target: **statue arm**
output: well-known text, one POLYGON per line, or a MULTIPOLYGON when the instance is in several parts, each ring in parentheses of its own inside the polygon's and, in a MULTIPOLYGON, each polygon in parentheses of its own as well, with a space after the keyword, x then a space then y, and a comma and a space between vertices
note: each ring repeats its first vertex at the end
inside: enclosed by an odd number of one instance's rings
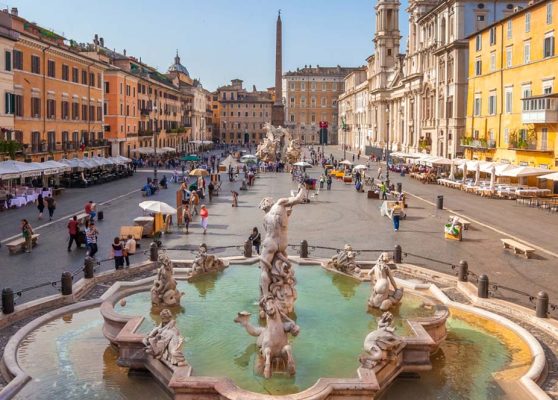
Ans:
POLYGON ((302 185, 299 185, 299 190, 296 196, 292 197, 279 199, 277 202, 279 204, 286 207, 291 207, 297 204, 301 204, 306 197, 306 192, 307 192, 306 188, 302 185))

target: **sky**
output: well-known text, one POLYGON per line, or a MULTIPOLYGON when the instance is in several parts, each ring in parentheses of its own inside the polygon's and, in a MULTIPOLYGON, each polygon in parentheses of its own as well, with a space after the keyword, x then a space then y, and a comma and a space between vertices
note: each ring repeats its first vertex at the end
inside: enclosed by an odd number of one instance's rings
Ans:
MULTIPOLYGON (((28 0, 13 0, 7 4, 0 0, 0 7, 17 7, 20 16, 79 42, 91 42, 95 33, 104 38, 105 46, 136 57, 164 72, 172 63, 177 49, 192 78, 199 78, 206 89, 213 90, 235 78, 244 80, 245 87, 251 89, 254 84, 260 91, 274 85, 275 51, 275 32, 277 13, 280 8, 283 24, 283 72, 310 65, 354 67, 364 65, 366 58, 373 53, 373 37, 375 26, 374 1, 368 0, 147 0, 50 0, 46 1, 28 0)), ((400 27, 403 37, 407 34, 406 0, 401 4, 400 27)), ((405 50, 402 39, 401 52, 405 50)))

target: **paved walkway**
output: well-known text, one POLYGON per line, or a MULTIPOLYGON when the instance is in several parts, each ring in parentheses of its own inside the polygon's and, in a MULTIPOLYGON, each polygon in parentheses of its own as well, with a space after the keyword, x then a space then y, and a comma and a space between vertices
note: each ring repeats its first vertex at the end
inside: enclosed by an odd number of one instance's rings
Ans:
MULTIPOLYGON (((305 238, 310 244, 338 248, 349 242, 355 249, 391 249, 399 243, 406 252, 456 264, 462 259, 468 260, 472 272, 487 273, 492 281, 534 294, 543 289, 548 291, 552 301, 558 298, 558 278, 555 272, 556 258, 543 254, 529 261, 503 250, 499 239, 504 236, 489 228, 473 224, 462 243, 443 240, 443 226, 450 212, 437 210, 432 205, 411 197, 407 220, 402 221, 400 232, 394 232, 390 221, 379 213, 380 201, 367 199, 365 194, 357 193, 352 186, 334 180, 332 191, 322 191, 308 204, 295 207, 290 221, 289 242, 296 244, 305 238)), ((255 225, 262 231, 262 212, 258 207, 260 200, 267 195, 276 198, 288 195, 296 186, 287 174, 266 173, 258 176, 255 186, 240 194, 238 208, 231 207, 230 189, 238 190, 239 182, 229 183, 227 177, 223 175, 221 194, 209 206, 209 227, 207 235, 203 235, 196 216, 189 236, 179 231, 164 237, 165 246, 195 249, 203 242, 211 246, 242 245, 255 225)), ((6 248, 0 249, 0 280, 3 287, 19 288, 50 280, 58 280, 61 272, 82 265, 84 250, 66 251, 65 242, 67 235, 64 220, 41 229, 41 242, 32 253, 8 256, 6 248)), ((423 185, 410 179, 394 176, 393 181, 402 180, 405 189, 430 201, 439 193, 446 195, 446 205, 467 215, 473 215, 486 224, 499 223, 498 228, 529 241, 536 240, 535 230, 524 228, 536 224, 551 232, 556 228, 549 219, 554 217, 539 211, 517 206, 512 202, 483 199, 434 185, 423 185), (518 217, 518 224, 512 221, 518 217)), ((103 206, 106 219, 98 224, 101 234, 99 257, 103 258, 108 255, 110 243, 121 225, 130 224, 133 218, 143 213, 136 205, 144 199, 135 191, 148 175, 146 171, 113 187, 98 187, 94 200, 100 201, 124 195, 117 200, 103 206)), ((60 199, 60 204, 68 202, 63 208, 78 211, 89 198, 92 192, 84 194, 67 192, 60 199)), ((447 273, 453 271, 446 265, 410 256, 405 260, 447 273)), ((154 198, 174 204, 176 186, 172 185, 154 198)), ((25 293, 20 302, 55 292, 52 287, 25 293)), ((0 232, 4 235, 4 229, 13 229, 3 213, 0 217, 0 232)), ((192 258, 191 251, 172 251, 172 258, 192 258)), ((219 250, 219 255, 239 255, 240 249, 219 250)), ((525 302, 525 298, 502 291, 502 295, 514 300, 525 302)), ((330 257, 333 251, 317 250, 313 255, 330 257)), ((556 245, 550 241, 540 244, 555 252, 556 245)), ((311 168, 310 175, 319 176, 320 168, 311 168)), ((359 258, 375 258, 377 254, 362 254, 359 258)), ((142 250, 147 249, 149 240, 142 240, 142 250)), ((110 261, 101 267, 105 269, 113 268, 110 261)), ((296 254, 295 250, 289 249, 289 254, 296 254)))

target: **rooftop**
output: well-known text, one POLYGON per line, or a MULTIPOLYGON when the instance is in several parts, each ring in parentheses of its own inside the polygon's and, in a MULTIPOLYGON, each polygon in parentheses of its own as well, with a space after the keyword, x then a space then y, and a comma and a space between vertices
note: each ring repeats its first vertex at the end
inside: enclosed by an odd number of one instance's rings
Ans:
POLYGON ((353 67, 343 67, 339 66, 331 67, 322 67, 318 65, 315 67, 305 65, 304 68, 299 68, 295 71, 289 71, 284 74, 284 76, 337 76, 342 77, 359 68, 353 67))

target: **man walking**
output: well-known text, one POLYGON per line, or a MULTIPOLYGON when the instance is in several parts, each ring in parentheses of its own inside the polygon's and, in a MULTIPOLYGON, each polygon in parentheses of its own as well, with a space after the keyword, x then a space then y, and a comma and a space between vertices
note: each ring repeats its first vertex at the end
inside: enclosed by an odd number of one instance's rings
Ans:
POLYGON ((396 202, 392 210, 392 218, 394 229, 397 232, 399 228, 400 220, 402 212, 402 210, 399 204, 399 202, 396 202))
POLYGON ((198 191, 192 191, 190 197, 190 207, 192 211, 192 215, 197 215, 199 214, 198 210, 199 200, 199 196, 197 192, 198 191))
POLYGON ((71 251, 71 247, 75 240, 76 247, 80 248, 79 247, 78 236, 78 232, 79 224, 77 220, 77 216, 74 215, 69 221, 67 225, 69 236, 69 241, 67 251, 71 251))
POLYGON ((56 208, 56 203, 53 197, 49 194, 45 200, 46 204, 47 202, 47 207, 49 214, 49 220, 52 221, 55 208, 56 208))
POLYGON ((124 256, 126 264, 126 268, 130 266, 129 256, 135 254, 137 245, 136 241, 133 237, 132 235, 128 235, 126 243, 124 249, 124 256))

